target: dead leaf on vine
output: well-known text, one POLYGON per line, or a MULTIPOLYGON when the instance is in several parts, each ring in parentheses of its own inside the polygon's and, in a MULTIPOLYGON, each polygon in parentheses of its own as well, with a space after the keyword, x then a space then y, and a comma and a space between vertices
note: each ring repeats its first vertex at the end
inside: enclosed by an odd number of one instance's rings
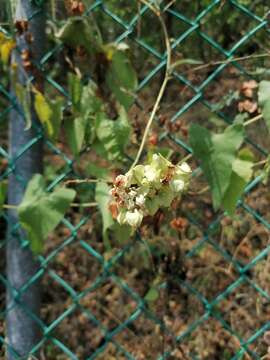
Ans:
POLYGON ((252 98, 253 96, 254 88, 255 90, 258 86, 258 83, 254 80, 249 80, 251 81, 247 81, 243 82, 241 90, 242 90, 243 95, 249 98, 252 98))
POLYGON ((253 113, 257 111, 258 107, 257 103, 253 101, 249 100, 245 100, 238 103, 238 108, 239 112, 245 112, 245 111, 252 114, 253 113))

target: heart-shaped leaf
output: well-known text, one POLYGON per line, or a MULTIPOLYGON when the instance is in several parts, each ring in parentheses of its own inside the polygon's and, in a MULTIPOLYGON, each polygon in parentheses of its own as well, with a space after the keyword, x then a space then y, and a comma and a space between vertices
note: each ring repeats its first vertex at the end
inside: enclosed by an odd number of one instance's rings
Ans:
POLYGON ((62 120, 62 110, 64 99, 58 96, 55 100, 51 101, 45 98, 45 96, 39 91, 35 90, 35 100, 34 104, 35 110, 40 121, 44 128, 47 135, 52 141, 56 141, 59 134, 60 127, 62 120))
POLYGON ((116 48, 112 54, 111 59, 106 77, 106 81, 108 86, 120 104, 123 105, 127 111, 131 105, 134 101, 134 93, 137 87, 137 76, 135 71, 129 59, 127 52, 116 48))
POLYGON ((46 188, 44 179, 41 174, 36 174, 29 182, 22 201, 18 208, 19 219, 21 226, 25 229, 32 251, 36 254, 41 253, 43 246, 43 241, 55 228, 60 222, 75 197, 76 193, 73 189, 59 188, 50 193, 46 192, 46 188))
POLYGON ((79 155, 81 149, 83 144, 86 130, 86 119, 82 116, 80 116, 76 118, 69 118, 65 120, 64 125, 65 132, 67 139, 69 145, 72 152, 75 156, 79 155))
POLYGON ((243 141, 244 137, 244 128, 242 123, 236 122, 226 128, 224 132, 219 134, 211 134, 207 129, 195 124, 191 126, 190 133, 190 142, 195 156, 201 163, 201 167, 210 187, 212 193, 214 209, 218 209, 222 204, 231 213, 234 205, 235 205, 243 190, 243 186, 250 177, 250 173, 249 162, 243 160, 237 159, 237 152, 243 141), (244 175, 242 164, 247 165, 249 170, 244 175), (237 189, 233 187, 237 183, 237 189))
POLYGON ((122 106, 119 112, 119 116, 117 120, 112 120, 107 118, 106 114, 102 113, 98 113, 96 117, 96 126, 95 124, 97 141, 93 145, 94 148, 100 156, 106 157, 109 160, 120 160, 123 156, 124 150, 129 141, 130 133, 131 129, 126 111, 122 106))
POLYGON ((90 55, 96 53, 100 47, 99 40, 96 34, 95 29, 92 25, 89 18, 85 17, 76 16, 74 17, 70 17, 56 35, 61 41, 72 48, 76 48, 79 46, 83 46, 90 55))
POLYGON ((224 209, 228 212, 228 214, 232 216, 236 207, 238 201, 243 193, 246 186, 251 178, 253 173, 252 168, 253 164, 252 162, 236 158, 233 163, 233 169, 229 185, 223 199, 223 205, 224 209))

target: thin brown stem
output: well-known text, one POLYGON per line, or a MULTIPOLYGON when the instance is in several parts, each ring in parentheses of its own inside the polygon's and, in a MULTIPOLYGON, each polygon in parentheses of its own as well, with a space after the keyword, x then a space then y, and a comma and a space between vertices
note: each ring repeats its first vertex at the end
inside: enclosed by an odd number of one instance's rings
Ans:
POLYGON ((157 17, 158 18, 163 30, 166 47, 167 53, 167 57, 166 70, 163 82, 160 89, 152 111, 146 126, 142 140, 138 151, 135 159, 131 167, 131 169, 136 166, 140 158, 142 153, 153 121, 155 117, 166 88, 168 82, 170 78, 171 58, 171 49, 169 37, 167 30, 166 25, 161 15, 160 11, 151 4, 144 0, 138 0, 148 6, 157 17))
POLYGON ((92 202, 88 203, 71 203, 71 207, 80 207, 89 208, 98 206, 99 205, 95 202, 92 202))
POLYGON ((270 53, 262 53, 264 54, 259 54, 244 56, 236 58, 230 59, 229 59, 222 61, 211 62, 206 64, 200 65, 191 69, 190 69, 183 73, 183 74, 188 73, 199 71, 207 68, 213 66, 225 64, 229 64, 235 62, 235 61, 240 62, 238 61, 243 61, 255 58, 268 57, 270 57, 270 53))
POLYGON ((189 154, 179 161, 177 165, 179 165, 185 162, 186 162, 193 157, 193 154, 191 153, 189 154))
POLYGON ((79 184, 88 183, 93 183, 104 182, 109 183, 108 181, 97 179, 70 179, 72 180, 68 180, 64 182, 64 185, 70 185, 75 184, 75 185, 79 184))
POLYGON ((17 205, 13 205, 6 204, 2 205, 2 208, 7 209, 17 209, 18 206, 17 205))
POLYGON ((200 195, 206 193, 209 189, 210 188, 208 184, 207 186, 206 186, 202 189, 200 191, 192 192, 194 191, 189 191, 188 194, 192 196, 195 196, 200 195))
MULTIPOLYGON (((88 203, 71 203, 70 207, 86 207, 84 208, 96 207, 98 204, 95 202, 92 202, 88 203)), ((2 207, 5 209, 16 209, 20 206, 18 205, 14 205, 4 204, 2 207)))
POLYGON ((253 166, 253 168, 258 166, 265 165, 268 161, 268 159, 264 159, 264 160, 259 161, 253 164, 252 168, 253 166))
POLYGON ((245 124, 242 125, 247 126, 251 124, 254 123, 263 118, 263 115, 261 114, 258 115, 250 119, 243 123, 245 124))

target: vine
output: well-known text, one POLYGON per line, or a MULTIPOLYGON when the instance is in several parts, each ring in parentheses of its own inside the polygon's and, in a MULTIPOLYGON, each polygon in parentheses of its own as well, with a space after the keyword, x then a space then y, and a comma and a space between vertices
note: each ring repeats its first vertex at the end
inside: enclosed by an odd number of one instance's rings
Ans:
MULTIPOLYGON (((92 176, 97 178, 71 179, 64 181, 64 185, 47 193, 45 176, 35 175, 28 185, 21 204, 15 205, 5 204, 7 183, 0 183, 0 209, 17 210, 22 225, 27 232, 32 250, 36 253, 41 253, 43 242, 50 232, 54 230, 70 207, 83 208, 99 207, 103 220, 103 232, 104 242, 109 243, 108 231, 115 226, 115 219, 128 232, 126 226, 130 226, 134 232, 148 216, 155 216, 161 208, 171 208, 173 201, 186 193, 193 196, 199 196, 210 190, 213 201, 213 206, 216 211, 222 209, 232 216, 247 185, 254 176, 256 167, 264 166, 260 173, 267 182, 270 167, 269 159, 256 161, 252 152, 243 147, 246 127, 264 119, 270 131, 270 81, 260 81, 256 95, 257 83, 249 89, 253 98, 257 97, 259 108, 255 116, 249 118, 248 110, 236 117, 229 126, 215 133, 199 125, 191 124, 189 131, 189 140, 192 152, 176 164, 160 154, 158 146, 140 163, 151 130, 169 81, 173 73, 183 64, 197 64, 195 59, 183 59, 172 63, 172 51, 168 31, 160 9, 157 5, 143 0, 139 0, 139 4, 147 6, 157 18, 162 30, 166 51, 166 63, 165 74, 143 133, 137 152, 126 155, 131 137, 132 129, 129 113, 129 109, 136 99, 137 75, 130 59, 129 48, 125 43, 104 43, 97 25, 83 15, 84 8, 79 1, 70 10, 71 15, 67 22, 55 24, 51 29, 52 41, 63 48, 69 72, 66 78, 66 87, 70 96, 67 104, 63 95, 58 95, 53 98, 49 93, 31 85, 16 87, 18 106, 24 115, 26 123, 26 131, 32 126, 31 117, 32 97, 34 108, 46 136, 54 144, 60 140, 63 131, 67 145, 73 157, 77 158, 90 150, 116 168, 127 169, 122 175, 111 176, 108 171, 97 166, 91 169, 92 176), (186 162, 192 158, 200 163, 202 173, 208 184, 201 189, 191 189, 187 192, 194 175, 186 162), (80 202, 80 193, 69 187, 88 184, 93 186, 92 201, 80 202), (91 73, 91 80, 83 78, 83 68, 88 61, 92 64, 91 73), (44 227, 37 227, 38 222, 32 214, 35 212, 43 215, 44 227), (134 159, 130 165, 128 158, 134 159), (54 209, 52 215, 48 209, 54 209)), ((7 71, 11 52, 16 50, 16 40, 0 32, 0 52, 3 68, 7 71)), ((21 52, 21 59, 26 72, 30 75, 34 71, 35 65, 30 52, 21 52)), ((16 36, 23 36, 27 42, 31 41, 27 20, 23 19, 16 26, 16 36)), ((233 102, 234 97, 221 99, 218 107, 222 108, 233 102)), ((214 62, 207 64, 202 64, 189 71, 198 71, 222 62, 214 62)), ((224 60, 222 63, 247 60, 252 56, 224 60)), ((14 66, 12 81, 16 81, 16 66, 14 66)), ((251 57, 267 57, 269 53, 256 55, 251 57)))

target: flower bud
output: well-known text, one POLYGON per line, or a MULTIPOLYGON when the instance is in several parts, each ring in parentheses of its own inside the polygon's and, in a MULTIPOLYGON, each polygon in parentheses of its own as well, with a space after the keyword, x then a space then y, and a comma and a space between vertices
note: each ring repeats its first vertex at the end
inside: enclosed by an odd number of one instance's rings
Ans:
POLYGON ((177 180, 172 180, 170 183, 170 185, 173 191, 175 192, 179 192, 183 191, 185 186, 185 182, 184 181, 180 179, 175 179, 177 180))
POLYGON ((140 226, 141 223, 143 219, 143 214, 139 211, 136 209, 133 211, 135 212, 127 211, 125 218, 125 222, 129 224, 131 226, 135 228, 139 226, 140 226))
POLYGON ((135 201, 138 206, 143 206, 145 202, 145 198, 142 194, 138 196, 137 196, 135 201))
POLYGON ((185 162, 183 163, 180 165, 179 164, 179 168, 182 172, 186 173, 190 173, 192 172, 190 166, 185 162))
POLYGON ((144 174, 146 178, 149 182, 152 182, 158 180, 159 176, 159 172, 153 167, 149 165, 147 165, 145 166, 145 170, 144 174))

